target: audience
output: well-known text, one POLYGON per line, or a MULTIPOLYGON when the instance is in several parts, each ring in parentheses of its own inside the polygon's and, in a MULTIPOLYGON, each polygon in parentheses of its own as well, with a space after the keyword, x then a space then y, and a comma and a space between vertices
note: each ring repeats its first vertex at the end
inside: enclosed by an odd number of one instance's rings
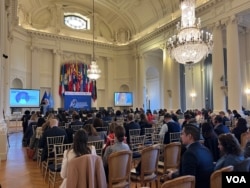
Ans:
POLYGON ((231 120, 229 120, 229 119, 226 115, 224 111, 220 111, 219 114, 222 118, 223 122, 222 121, 223 125, 226 125, 226 122, 231 120))
POLYGON ((233 166, 244 160, 244 158, 240 145, 238 141, 235 137, 234 135, 229 133, 230 134, 221 134, 218 138, 218 146, 220 150, 221 154, 221 157, 217 162, 215 166, 214 170, 217 170, 230 165, 234 165, 233 166))
POLYGON ((75 133, 72 148, 68 150, 65 150, 64 153, 62 165, 60 174, 63 179, 63 181, 60 187, 61 188, 66 188, 67 180, 67 169, 68 163, 71 159, 79 157, 83 155, 89 154, 93 154, 96 155, 95 147, 93 146, 87 146, 88 138, 87 132, 85 130, 81 129, 75 133))
POLYGON ((247 131, 248 130, 247 123, 246 119, 240 117, 237 121, 236 126, 232 131, 232 132, 238 140, 239 142, 240 144, 241 142, 241 134, 247 131))
POLYGON ((228 127, 227 126, 223 124, 223 119, 220 115, 216 115, 215 118, 213 118, 214 129, 215 133, 219 136, 221 134, 229 133, 230 131, 228 127))
POLYGON ((125 131, 126 131, 127 143, 130 144, 130 139, 129 130, 136 129, 140 129, 140 125, 134 121, 134 115, 133 113, 129 113, 129 115, 127 117, 127 121, 124 125, 125 131))
POLYGON ((232 111, 235 119, 239 119, 241 116, 238 112, 237 110, 234 110, 232 111))
POLYGON ((244 149, 244 157, 246 158, 250 157, 250 139, 246 144, 245 148, 244 149))
POLYGON ((220 155, 220 152, 218 146, 218 137, 216 133, 215 133, 213 128, 211 124, 209 123, 203 123, 202 126, 202 135, 204 139, 204 144, 211 152, 213 156, 213 161, 215 162, 219 159, 220 155))
POLYGON ((86 124, 84 127, 84 128, 88 134, 88 141, 95 141, 102 140, 106 141, 106 135, 102 132, 100 132, 98 133, 95 128, 94 128, 92 124, 86 124))
POLYGON ((59 128, 58 125, 58 120, 56 119, 51 119, 50 118, 49 123, 50 128, 49 128, 45 131, 44 132, 41 139, 38 147, 43 149, 42 153, 41 160, 44 161, 47 159, 48 152, 47 143, 47 137, 60 136, 64 136, 64 143, 68 143, 67 135, 64 129, 59 128))
POLYGON ((140 119, 139 123, 141 130, 141 135, 144 135, 145 133, 145 128, 152 128, 152 124, 148 122, 148 121, 145 114, 143 113, 141 114, 140 115, 140 119))
POLYGON ((125 131, 123 127, 121 126, 116 126, 114 132, 115 130, 115 143, 112 145, 107 147, 104 154, 103 158, 103 162, 106 175, 106 176, 108 180, 108 158, 111 153, 117 152, 123 150, 130 150, 129 146, 122 141, 124 141, 125 131))
POLYGON ((166 144, 170 143, 170 133, 176 132, 180 132, 181 130, 181 129, 180 125, 176 122, 172 120, 172 115, 168 113, 167 112, 164 116, 164 122, 165 122, 162 126, 159 134, 163 137, 164 135, 164 144, 166 144))
POLYGON ((198 188, 210 188, 210 175, 212 174, 213 170, 213 157, 210 151, 204 146, 199 142, 200 136, 200 132, 198 128, 194 125, 190 124, 187 124, 182 130, 181 139, 183 144, 185 144, 187 148, 182 157, 179 171, 175 172, 170 170, 168 174, 168 178, 170 179, 185 175, 191 175, 195 176, 196 184, 195 182, 195 187, 198 188))

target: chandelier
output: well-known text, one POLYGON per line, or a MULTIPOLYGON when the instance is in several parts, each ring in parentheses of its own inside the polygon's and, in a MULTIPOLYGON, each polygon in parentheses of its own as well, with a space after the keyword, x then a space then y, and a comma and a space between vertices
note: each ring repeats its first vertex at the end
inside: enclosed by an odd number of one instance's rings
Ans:
POLYGON ((92 60, 90 65, 87 71, 87 75, 89 79, 94 80, 98 80, 96 79, 100 78, 101 74, 101 71, 98 66, 95 59, 95 53, 94 49, 95 51, 94 46, 95 48, 94 35, 95 31, 94 30, 95 25, 94 20, 94 0, 93 1, 93 21, 92 19, 93 27, 93 49, 92 60))
POLYGON ((199 17, 196 21, 195 14, 195 0, 182 0, 180 5, 181 13, 181 25, 178 21, 177 28, 177 34, 171 37, 167 41, 167 49, 169 50, 171 57, 175 59, 178 62, 184 64, 192 64, 197 63, 210 53, 212 52, 213 44, 213 36, 209 32, 205 32, 200 30, 201 22, 199 17))

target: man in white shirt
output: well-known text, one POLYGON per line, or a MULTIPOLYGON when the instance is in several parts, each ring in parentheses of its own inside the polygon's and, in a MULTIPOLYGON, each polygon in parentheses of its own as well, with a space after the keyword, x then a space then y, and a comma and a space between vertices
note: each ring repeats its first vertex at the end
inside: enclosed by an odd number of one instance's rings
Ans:
POLYGON ((159 133, 161 138, 164 138, 164 144, 166 144, 170 143, 170 141, 169 134, 173 132, 180 132, 180 125, 172 119, 172 115, 168 113, 164 115, 164 123, 161 128, 160 133, 159 133))

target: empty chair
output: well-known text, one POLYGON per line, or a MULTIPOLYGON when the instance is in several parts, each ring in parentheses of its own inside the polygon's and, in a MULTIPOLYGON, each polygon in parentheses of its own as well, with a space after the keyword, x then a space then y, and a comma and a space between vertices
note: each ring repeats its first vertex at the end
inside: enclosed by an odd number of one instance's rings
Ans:
MULTIPOLYGON (((153 146, 149 146, 143 149, 141 153, 141 158, 139 171, 137 171, 134 173, 132 172, 131 176, 131 180, 137 182, 135 183, 139 182, 141 186, 145 186, 148 183, 150 183, 150 187, 152 187, 151 181, 155 181, 156 187, 157 188, 158 187, 157 172, 159 156, 159 149, 160 151, 159 145, 151 145, 153 146)), ((137 183, 136 186, 137 188, 137 183)))
POLYGON ((167 181, 162 184, 161 188, 195 188, 195 176, 187 175, 183 176, 181 176, 174 179, 170 180, 167 181))
POLYGON ((104 141, 102 140, 99 140, 95 141, 90 141, 88 142, 88 146, 92 146, 90 145, 95 146, 96 152, 97 155, 102 156, 102 153, 104 145, 104 141))
POLYGON ((233 171, 234 167, 232 166, 229 166, 222 168, 213 172, 210 177, 210 188, 221 188, 222 186, 222 172, 229 172, 233 171))
POLYGON ((109 172, 108 183, 108 187, 111 188, 120 188, 129 187, 130 183, 130 174, 132 159, 132 152, 123 150, 124 151, 120 151, 112 153, 108 158, 108 166, 109 172))

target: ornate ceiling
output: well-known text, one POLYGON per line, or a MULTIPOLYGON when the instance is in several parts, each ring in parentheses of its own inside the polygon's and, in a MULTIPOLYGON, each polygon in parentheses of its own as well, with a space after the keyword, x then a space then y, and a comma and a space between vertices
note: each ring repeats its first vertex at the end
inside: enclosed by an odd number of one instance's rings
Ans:
MULTIPOLYGON (((180 17, 180 13, 179 6, 180 0, 94 0, 95 10, 94 9, 95 23, 95 41, 112 44, 124 45, 137 40, 148 35, 165 25, 180 17)), ((18 0, 17 13, 19 24, 22 27, 29 30, 55 34, 63 36, 67 36, 89 40, 92 39, 93 34, 92 25, 90 30, 78 30, 78 31, 71 29, 65 25, 63 15, 68 12, 76 12, 85 16, 91 20, 90 25, 93 17, 93 0, 18 0)), ((196 0, 197 7, 205 4, 213 0, 196 0)), ((249 23, 249 19, 245 16, 243 21, 249 23)))
MULTIPOLYGON (((95 35, 98 40, 106 42, 124 44, 147 33, 149 33, 156 28, 172 20, 174 14, 179 11, 179 0, 94 0, 95 10, 95 35)), ((18 0, 18 9, 17 13, 19 18, 19 25, 26 29, 35 30, 69 36, 84 38, 89 38, 93 31, 75 31, 65 26, 63 22, 63 12, 77 12, 91 19, 92 19, 93 1, 91 0, 18 0)))

